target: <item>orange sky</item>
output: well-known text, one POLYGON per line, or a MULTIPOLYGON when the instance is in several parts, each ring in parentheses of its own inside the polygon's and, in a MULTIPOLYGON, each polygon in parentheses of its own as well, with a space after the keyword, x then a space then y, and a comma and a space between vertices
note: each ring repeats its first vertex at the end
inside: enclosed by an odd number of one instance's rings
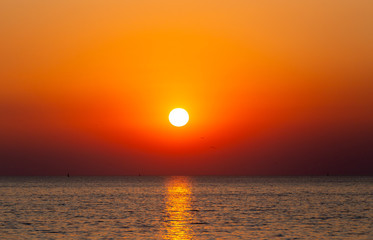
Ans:
POLYGON ((366 169, 371 166, 373 135, 373 3, 367 0, 349 1, 206 1, 154 1, 150 0, 132 1, 109 0, 49 1, 3 0, 0 4, 0 174, 65 174, 67 168, 74 174, 136 174, 140 171, 147 174, 322 174, 335 168, 338 174, 371 174, 366 169), (185 127, 176 128, 168 123, 168 113, 178 106, 189 111, 190 121, 185 127))

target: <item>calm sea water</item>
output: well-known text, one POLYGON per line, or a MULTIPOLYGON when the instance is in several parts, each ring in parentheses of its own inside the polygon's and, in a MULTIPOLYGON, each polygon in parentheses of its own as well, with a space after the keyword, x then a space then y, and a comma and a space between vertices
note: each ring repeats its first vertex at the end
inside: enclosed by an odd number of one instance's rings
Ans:
POLYGON ((105 239, 109 238, 146 239, 373 239, 373 177, 275 177, 271 178, 257 177, 253 178, 247 177, 69 177, 0 177, 0 239, 105 239))

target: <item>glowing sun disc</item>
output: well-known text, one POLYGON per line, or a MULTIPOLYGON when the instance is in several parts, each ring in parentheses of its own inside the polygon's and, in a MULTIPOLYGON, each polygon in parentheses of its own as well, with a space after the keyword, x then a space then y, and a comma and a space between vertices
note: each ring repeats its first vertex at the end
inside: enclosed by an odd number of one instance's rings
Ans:
POLYGON ((169 115, 169 120, 171 124, 177 127, 180 127, 185 125, 189 120, 189 115, 187 111, 181 108, 176 108, 172 110, 169 115))

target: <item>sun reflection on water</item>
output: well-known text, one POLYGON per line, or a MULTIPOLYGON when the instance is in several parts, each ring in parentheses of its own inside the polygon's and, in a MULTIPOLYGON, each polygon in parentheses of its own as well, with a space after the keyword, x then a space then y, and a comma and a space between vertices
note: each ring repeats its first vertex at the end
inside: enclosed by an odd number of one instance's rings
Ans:
POLYGON ((166 215, 164 223, 165 231, 162 237, 164 239, 192 239, 192 229, 190 228, 190 224, 192 217, 190 212, 191 192, 191 183, 187 177, 171 177, 166 184, 167 189, 166 202, 166 215))

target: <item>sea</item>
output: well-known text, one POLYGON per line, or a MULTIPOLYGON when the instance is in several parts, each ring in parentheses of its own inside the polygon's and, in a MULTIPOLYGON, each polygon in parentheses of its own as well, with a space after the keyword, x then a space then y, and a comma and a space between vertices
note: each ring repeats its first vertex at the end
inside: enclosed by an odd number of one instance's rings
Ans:
POLYGON ((355 239, 373 239, 373 177, 339 177, 335 176, 313 177, 262 177, 172 176, 90 177, 0 177, 0 239, 355 239))

